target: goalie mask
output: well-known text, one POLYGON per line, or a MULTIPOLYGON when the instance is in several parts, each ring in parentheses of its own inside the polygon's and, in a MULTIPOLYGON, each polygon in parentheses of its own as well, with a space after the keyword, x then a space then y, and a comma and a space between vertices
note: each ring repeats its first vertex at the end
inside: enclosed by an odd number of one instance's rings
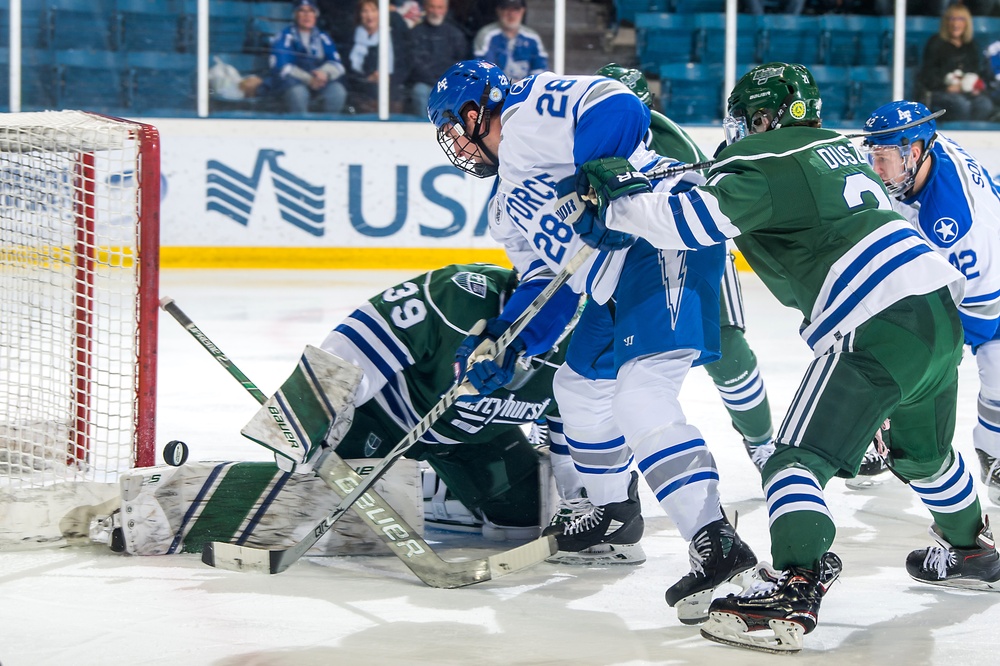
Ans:
POLYGON ((486 61, 469 60, 457 63, 445 72, 429 95, 427 112, 430 120, 437 130, 437 140, 451 162, 458 168, 479 178, 491 177, 497 174, 498 157, 483 144, 483 137, 489 134, 491 119, 499 113, 510 87, 509 79, 497 66, 486 61), (477 111, 478 116, 472 128, 468 128, 462 113, 471 109, 477 111))
POLYGON ((648 83, 644 75, 640 70, 626 67, 617 63, 609 63, 596 72, 597 75, 602 76, 618 80, 631 90, 646 106, 652 108, 654 100, 653 96, 648 87, 648 83))
POLYGON ((864 125, 866 132, 879 132, 874 135, 865 137, 862 148, 870 164, 882 180, 888 192, 898 199, 904 199, 913 186, 917 173, 925 160, 936 137, 936 124, 929 109, 921 103, 908 101, 896 101, 883 105, 874 111, 864 125), (918 141, 922 142, 922 149, 919 158, 914 159, 910 148, 918 141), (922 120, 928 120, 907 128, 890 131, 895 128, 922 120))
POLYGON ((727 116, 723 122, 727 144, 732 144, 750 134, 760 133, 795 124, 820 124, 822 103, 814 77, 805 66, 798 64, 771 63, 755 67, 744 75, 734 86, 727 103, 727 116))

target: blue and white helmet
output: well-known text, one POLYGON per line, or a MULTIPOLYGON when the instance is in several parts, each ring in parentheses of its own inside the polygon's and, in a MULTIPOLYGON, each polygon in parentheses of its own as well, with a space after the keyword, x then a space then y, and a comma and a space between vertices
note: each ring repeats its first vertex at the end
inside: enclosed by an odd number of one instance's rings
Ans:
POLYGON ((864 124, 865 131, 875 133, 864 138, 863 147, 870 163, 880 174, 888 192, 901 200, 912 188, 916 175, 931 147, 936 136, 936 124, 929 109, 921 103, 903 100, 891 102, 876 109, 864 124), (877 161, 897 158, 900 162, 899 174, 883 175, 884 169, 878 169, 877 161), (909 150, 918 141, 922 141, 923 150, 919 162, 912 161, 909 150), (916 122, 913 126, 902 127, 916 122), (917 122, 925 118, 926 122, 917 122))
POLYGON ((490 121, 493 115, 499 112, 509 92, 510 81, 501 69, 492 63, 482 60, 469 60, 456 63, 443 74, 429 95, 427 111, 428 117, 438 132, 438 142, 455 166, 477 177, 485 177, 495 175, 497 171, 496 158, 481 142, 481 138, 489 133, 490 121), (471 133, 467 132, 462 114, 471 105, 478 113, 478 120, 471 133), (458 137, 475 146, 479 151, 459 150, 454 143, 458 137), (492 164, 481 161, 484 154, 492 164))

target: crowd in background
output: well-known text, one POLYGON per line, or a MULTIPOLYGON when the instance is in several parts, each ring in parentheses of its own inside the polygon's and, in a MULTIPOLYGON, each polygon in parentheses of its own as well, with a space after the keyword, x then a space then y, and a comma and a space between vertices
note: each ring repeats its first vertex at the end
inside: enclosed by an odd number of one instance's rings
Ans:
MULTIPOLYGON (((290 24, 271 38, 268 70, 240 77, 228 99, 252 99, 290 113, 303 114, 312 112, 362 114, 378 111, 380 33, 378 0, 295 0, 291 3, 290 24)), ((390 112, 425 116, 427 96, 440 75, 454 63, 474 56, 496 62, 514 82, 549 68, 548 55, 539 34, 525 25, 526 0, 422 0, 405 0, 390 6, 388 57, 390 112)), ((227 88, 219 76, 212 85, 215 94, 227 88)), ((227 70, 216 68, 219 75, 227 70)))
MULTIPOLYGON (((375 113, 378 108, 380 42, 378 0, 294 0, 291 4, 289 25, 271 38, 268 70, 237 77, 227 88, 237 92, 221 98, 253 100, 263 110, 272 109, 300 115, 312 112, 358 114, 375 113)), ((391 114, 425 115, 428 95, 440 75, 454 62, 476 56, 496 63, 513 82, 549 68, 548 54, 538 33, 526 25, 526 0, 399 0, 389 8, 389 106, 391 114)), ((907 0, 907 15, 941 16, 940 31, 926 42, 916 77, 914 96, 934 110, 948 109, 947 121, 1000 121, 1000 38, 988 44, 978 44, 973 31, 974 16, 1000 15, 1000 0, 907 0)), ((749 13, 819 14, 828 12, 885 15, 893 13, 896 0, 741 0, 740 10, 749 13)), ((227 86, 217 81, 212 87, 218 99, 227 86)), ((610 0, 609 22, 614 23, 614 0, 610 0)))

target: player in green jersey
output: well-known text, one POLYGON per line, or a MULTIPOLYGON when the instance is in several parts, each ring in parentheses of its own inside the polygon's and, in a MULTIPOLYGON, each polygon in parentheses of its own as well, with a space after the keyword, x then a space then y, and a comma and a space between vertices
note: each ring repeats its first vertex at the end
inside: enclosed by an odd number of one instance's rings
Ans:
POLYGON ((815 628, 821 599, 843 569, 840 559, 830 551, 836 529, 822 490, 831 477, 855 475, 875 431, 892 416, 891 463, 932 513, 938 546, 914 551, 906 559, 907 573, 920 582, 976 589, 1000 589, 1000 561, 969 470, 951 444, 955 421, 958 364, 964 339, 956 307, 964 289, 964 280, 893 208, 881 180, 844 136, 821 128, 821 99, 812 74, 802 65, 771 63, 754 68, 740 79, 729 96, 725 128, 729 145, 719 153, 705 184, 676 195, 658 191, 655 184, 619 195, 620 176, 634 183, 636 170, 624 159, 596 160, 580 166, 577 192, 598 197, 593 213, 609 230, 639 235, 659 248, 698 248, 733 239, 750 265, 779 301, 803 313, 800 334, 816 354, 775 439, 776 449, 762 472, 770 520, 773 565, 759 568, 761 583, 747 592, 714 601, 703 634, 712 640, 767 651, 798 651, 804 634, 815 628))
MULTIPOLYGON (((580 498, 583 487, 570 459, 552 389, 553 374, 562 365, 570 334, 569 328, 547 355, 519 359, 512 381, 489 395, 453 404, 405 457, 426 462, 442 483, 425 488, 423 514, 439 527, 480 526, 484 537, 495 540, 536 538, 554 513, 554 498, 580 498), (548 427, 548 447, 538 448, 527 439, 522 426, 538 423, 548 427)), ((320 347, 363 371, 355 392, 353 421, 335 444, 339 456, 352 460, 384 457, 454 384, 454 352, 477 321, 497 316, 518 282, 514 272, 491 264, 449 265, 390 287, 360 306, 331 331, 320 347)), ((124 528, 123 545, 136 554, 200 551, 204 541, 228 541, 260 546, 278 546, 284 539, 296 540, 296 529, 320 519, 339 500, 316 476, 284 472, 271 462, 208 463, 138 471, 123 498, 133 517, 124 528)), ((402 459, 388 471, 389 497, 406 519, 413 504, 411 489, 420 490, 418 481, 392 477, 396 466, 414 469, 402 459)), ((368 537, 366 530, 349 527, 339 533, 333 551, 366 552, 358 543, 368 537)))
MULTIPOLYGON (((721 292, 721 359, 703 366, 713 381, 730 416, 733 427, 742 436, 748 455, 760 470, 774 449, 771 441, 773 430, 769 403, 756 358, 745 337, 745 317, 739 279, 731 252, 726 263, 721 292)), ((653 108, 654 100, 645 77, 640 70, 610 62, 595 73, 621 81, 650 108, 650 148, 660 155, 682 162, 699 163, 708 159, 689 135, 679 126, 667 117, 653 108)))

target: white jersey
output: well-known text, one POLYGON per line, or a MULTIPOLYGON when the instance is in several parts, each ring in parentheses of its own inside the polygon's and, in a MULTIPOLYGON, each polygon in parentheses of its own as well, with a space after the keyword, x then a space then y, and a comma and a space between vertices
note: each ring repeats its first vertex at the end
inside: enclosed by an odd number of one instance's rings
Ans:
POLYGON ((1000 315, 1000 198, 985 168, 953 141, 939 134, 931 150, 933 157, 929 179, 917 195, 895 205, 937 252, 948 259, 966 278, 965 296, 959 305, 967 342, 978 344, 994 337, 1000 315))
MULTIPOLYGON (((625 154, 636 168, 649 169, 659 160, 658 156, 647 149, 642 139, 647 129, 635 134, 621 129, 614 114, 617 96, 633 96, 619 81, 597 76, 565 77, 546 72, 513 84, 502 112, 502 128, 499 152, 499 180, 496 195, 491 203, 490 235, 503 245, 523 281, 558 272, 585 246, 572 227, 555 216, 556 188, 560 180, 575 176, 578 166, 591 159, 625 154), (614 137, 617 131, 623 134, 617 141, 614 137)), ((591 294, 598 303, 605 303, 614 292, 627 250, 596 252, 575 274, 569 283, 574 292, 591 294)))

